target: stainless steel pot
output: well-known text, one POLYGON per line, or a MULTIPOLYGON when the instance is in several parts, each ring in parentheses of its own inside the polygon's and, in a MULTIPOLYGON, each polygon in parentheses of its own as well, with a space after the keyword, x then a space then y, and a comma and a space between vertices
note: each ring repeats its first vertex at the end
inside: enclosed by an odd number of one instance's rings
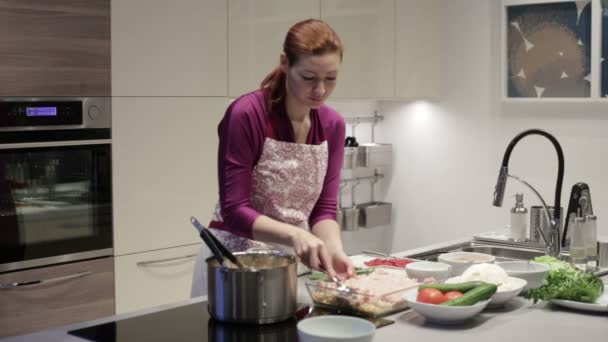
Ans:
POLYGON ((279 322, 294 316, 297 306, 297 264, 295 256, 289 255, 279 251, 262 250, 234 253, 235 257, 244 265, 246 269, 223 268, 214 257, 206 259, 208 274, 208 309, 211 316, 218 321, 240 323, 263 324, 279 322))

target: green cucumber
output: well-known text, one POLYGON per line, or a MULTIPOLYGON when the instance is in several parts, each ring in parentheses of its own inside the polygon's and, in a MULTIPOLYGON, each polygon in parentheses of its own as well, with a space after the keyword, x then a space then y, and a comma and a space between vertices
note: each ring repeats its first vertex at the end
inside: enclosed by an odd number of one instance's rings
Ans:
POLYGON ((449 284, 445 283, 441 284, 424 284, 419 286, 419 290, 427 288, 432 288, 437 289, 444 293, 451 291, 456 291, 464 293, 486 283, 479 281, 469 281, 471 282, 455 283, 449 284))
POLYGON ((484 283, 470 290, 463 294, 463 296, 447 301, 440 305, 453 306, 468 306, 476 304, 477 302, 489 299, 495 294, 497 290, 497 286, 494 284, 488 283, 484 283))

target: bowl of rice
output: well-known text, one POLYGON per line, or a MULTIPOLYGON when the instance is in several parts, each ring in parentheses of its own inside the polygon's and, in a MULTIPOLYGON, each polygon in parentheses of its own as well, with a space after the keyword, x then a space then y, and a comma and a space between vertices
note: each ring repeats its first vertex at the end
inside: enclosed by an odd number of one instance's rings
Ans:
POLYGON ((494 284, 498 286, 497 292, 493 296, 488 306, 501 306, 518 295, 527 284, 526 280, 519 278, 509 276, 504 269, 497 265, 486 263, 471 265, 462 275, 450 278, 446 280, 446 283, 459 283, 471 281, 481 281, 494 284))

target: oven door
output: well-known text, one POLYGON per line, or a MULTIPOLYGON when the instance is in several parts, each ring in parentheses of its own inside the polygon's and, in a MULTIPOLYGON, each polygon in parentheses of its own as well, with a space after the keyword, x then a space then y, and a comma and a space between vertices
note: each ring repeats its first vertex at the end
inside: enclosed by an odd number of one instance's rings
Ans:
POLYGON ((101 140, 53 142, 0 145, 0 272, 11 271, 21 269, 103 256, 112 255, 112 205, 111 182, 111 147, 110 140, 101 140))

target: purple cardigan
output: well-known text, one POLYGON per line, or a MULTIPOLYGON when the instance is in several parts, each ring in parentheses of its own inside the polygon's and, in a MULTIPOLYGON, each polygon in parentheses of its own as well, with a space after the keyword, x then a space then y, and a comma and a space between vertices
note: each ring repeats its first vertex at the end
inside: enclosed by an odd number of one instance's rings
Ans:
MULTIPOLYGON (((254 209, 251 204, 252 176, 253 170, 261 154, 267 134, 267 126, 269 118, 263 90, 258 90, 239 97, 228 108, 218 127, 219 140, 218 163, 219 192, 221 213, 226 229, 233 233, 243 237, 252 238, 252 226, 257 217, 263 214, 254 209)), ((321 194, 309 218, 310 227, 324 219, 336 220, 340 174, 344 156, 345 122, 340 114, 328 106, 323 105, 317 110, 312 110, 310 116, 311 126, 306 144, 321 144, 323 137, 327 138, 329 153, 328 168, 321 194)), ((278 141, 294 142, 294 132, 286 113, 282 113, 271 122, 278 141)))

